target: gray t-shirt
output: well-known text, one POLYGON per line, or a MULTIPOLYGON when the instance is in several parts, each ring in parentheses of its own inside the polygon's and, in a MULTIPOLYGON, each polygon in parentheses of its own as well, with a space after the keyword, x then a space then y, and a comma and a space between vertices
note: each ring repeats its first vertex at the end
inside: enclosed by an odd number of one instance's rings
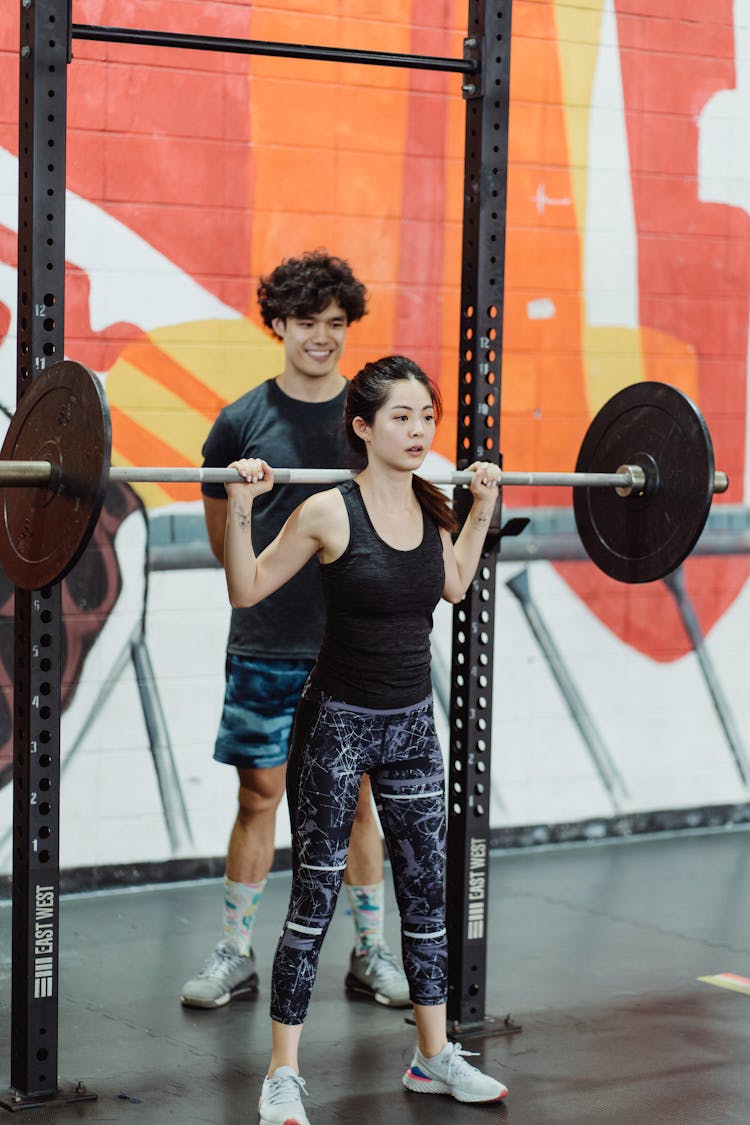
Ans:
MULTIPOLYGON (((271 378, 221 410, 202 448, 205 467, 223 467, 241 457, 260 456, 274 467, 303 468, 339 468, 360 467, 346 439, 343 422, 346 387, 332 400, 312 403, 291 398, 271 378)), ((315 659, 319 649, 324 627, 324 608, 318 561, 314 557, 291 581, 262 602, 250 608, 232 611, 227 651, 231 654, 258 659, 315 659)), ((257 498, 253 506, 253 545, 259 553, 277 534, 291 513, 305 498, 322 489, 317 485, 280 485, 257 498)), ((226 499, 224 485, 202 484, 204 496, 226 499)))

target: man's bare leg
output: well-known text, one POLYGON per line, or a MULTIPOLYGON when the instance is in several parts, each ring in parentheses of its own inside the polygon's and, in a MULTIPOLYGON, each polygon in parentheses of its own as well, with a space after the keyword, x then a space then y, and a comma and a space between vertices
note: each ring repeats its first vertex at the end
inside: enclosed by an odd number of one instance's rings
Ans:
POLYGON ((183 986, 182 1001, 187 1006, 209 1008, 222 1006, 232 1000, 257 991, 258 981, 252 950, 252 934, 255 918, 274 855, 276 812, 285 787, 286 765, 282 765, 262 769, 239 769, 238 810, 230 836, 224 880, 223 928, 224 936, 201 973, 183 986))
POLYGON ((234 883, 257 884, 265 880, 272 866, 275 842, 275 828, 277 809, 285 790, 286 764, 262 769, 238 769, 239 786, 237 815, 230 835, 226 865, 226 874, 234 883))
POLYGON ((372 804, 370 781, 368 775, 363 775, 351 838, 344 881, 348 886, 366 886, 383 882, 383 848, 378 819, 372 804))

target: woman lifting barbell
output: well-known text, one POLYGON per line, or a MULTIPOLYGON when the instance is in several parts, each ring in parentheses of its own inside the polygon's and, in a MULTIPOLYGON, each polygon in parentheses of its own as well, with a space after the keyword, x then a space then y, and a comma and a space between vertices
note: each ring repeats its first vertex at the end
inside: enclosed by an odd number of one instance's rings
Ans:
POLYGON ((472 465, 472 506, 455 544, 456 519, 443 494, 433 485, 412 475, 429 452, 441 410, 439 391, 415 363, 398 355, 367 364, 350 383, 345 411, 348 438, 357 449, 367 451, 367 466, 356 479, 312 496, 296 509, 274 542, 256 558, 251 545, 252 497, 273 488, 273 470, 259 458, 232 463, 246 483, 226 484, 229 500, 225 544, 225 570, 232 606, 252 606, 289 580, 315 554, 320 560, 328 619, 321 650, 298 705, 291 741, 287 785, 293 840, 293 878, 289 909, 273 963, 271 1008, 273 1051, 260 1099, 260 1122, 310 1124, 302 1104, 297 1052, 321 949, 340 888, 361 775, 369 773, 390 857, 401 918, 404 965, 409 982, 417 1032, 417 1047, 402 1084, 414 1092, 449 1094, 461 1102, 493 1102, 506 1096, 507 1087, 465 1062, 466 1052, 446 1039, 447 955, 444 884, 446 822, 443 765, 432 712, 430 669, 431 616, 440 597, 460 602, 474 577, 498 494, 499 468, 483 461, 472 465))

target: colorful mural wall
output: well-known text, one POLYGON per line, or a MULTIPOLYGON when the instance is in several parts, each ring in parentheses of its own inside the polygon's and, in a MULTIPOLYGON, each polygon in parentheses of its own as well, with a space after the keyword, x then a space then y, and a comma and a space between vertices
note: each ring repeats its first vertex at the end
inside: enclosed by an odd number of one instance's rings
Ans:
MULTIPOLYGON (((411 354, 440 380, 448 408, 434 457, 454 461, 464 108, 458 75, 76 41, 69 69, 66 354, 100 374, 111 405, 115 464, 198 464, 203 437, 221 405, 280 369, 280 346, 262 329, 255 305, 256 279, 283 258, 321 245, 348 258, 371 290, 370 314, 350 331, 345 370, 351 375, 365 359, 395 351, 411 354)), ((514 0, 501 443, 507 468, 570 469, 589 419, 618 388, 643 379, 680 386, 700 405, 732 487, 715 502, 743 519, 747 487, 747 434, 750 159, 750 0, 637 0, 514 0)), ((684 564, 683 585, 620 586, 585 562, 499 563, 491 823, 524 839, 547 839, 556 826, 676 809, 746 806, 750 705, 744 671, 750 622, 749 555, 699 555, 684 564), (702 643, 685 628, 686 608, 695 615, 702 643)), ((210 759, 221 700, 228 610, 221 572, 207 564, 199 493, 189 485, 112 489, 95 545, 65 585, 67 661, 63 694, 63 866, 84 867, 223 855, 234 810, 234 776, 210 759)), ((285 0, 197 5, 184 0, 73 0, 73 21, 461 57, 466 0, 285 0)), ((7 2, 0 21, 0 411, 9 416, 15 405, 18 12, 7 2)), ((10 871, 10 685, 12 588, 0 590, 0 873, 10 871)), ((550 508, 569 502, 558 489, 505 496, 506 506, 550 508)), ((451 614, 446 606, 436 618, 436 679, 449 661, 451 614)), ((288 843, 288 822, 280 815, 277 843, 288 843)))

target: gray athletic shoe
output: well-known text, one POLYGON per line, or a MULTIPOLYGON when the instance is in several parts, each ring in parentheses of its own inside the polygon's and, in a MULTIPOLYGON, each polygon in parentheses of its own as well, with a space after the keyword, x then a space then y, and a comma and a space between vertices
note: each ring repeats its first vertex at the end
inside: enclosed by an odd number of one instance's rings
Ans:
POLYGON ((449 1094, 457 1101, 465 1103, 482 1103, 499 1101, 507 1095, 508 1091, 504 1085, 466 1062, 464 1057, 473 1053, 462 1050, 459 1043, 448 1043, 438 1055, 426 1061, 417 1047, 410 1066, 401 1079, 405 1088, 413 1092, 433 1094, 449 1094))
POLYGON ((404 973, 398 964, 394 956, 384 943, 373 949, 370 953, 360 957, 353 951, 350 958, 350 965, 345 984, 348 990, 365 995, 384 1005, 399 1008, 411 1007, 408 983, 404 973))
POLYGON ((241 955, 236 945, 232 941, 224 940, 218 944, 204 967, 198 975, 186 982, 182 990, 181 1001, 184 1006, 200 1008, 216 1008, 224 1005, 235 999, 249 996, 258 990, 258 975, 255 969, 255 961, 252 949, 248 957, 241 955))
POLYGON ((260 1122, 264 1125, 311 1125, 301 1102, 301 1093, 306 1093, 304 1080, 290 1066, 283 1066, 276 1069, 272 1077, 266 1076, 263 1082, 259 1103, 260 1122))

